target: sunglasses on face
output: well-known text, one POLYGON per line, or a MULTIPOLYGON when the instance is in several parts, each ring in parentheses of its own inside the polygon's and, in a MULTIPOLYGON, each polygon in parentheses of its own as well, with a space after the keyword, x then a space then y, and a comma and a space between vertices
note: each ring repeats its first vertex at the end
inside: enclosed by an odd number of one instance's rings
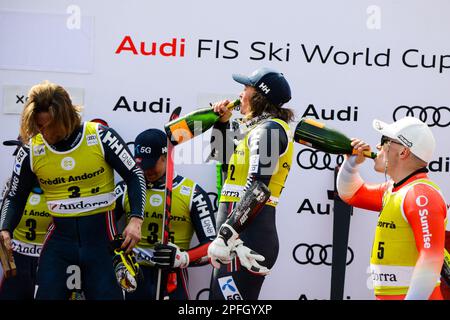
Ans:
POLYGON ((383 135, 381 138, 380 145, 381 146, 382 146, 388 142, 391 143, 399 144, 402 145, 401 143, 392 139, 388 137, 383 135))

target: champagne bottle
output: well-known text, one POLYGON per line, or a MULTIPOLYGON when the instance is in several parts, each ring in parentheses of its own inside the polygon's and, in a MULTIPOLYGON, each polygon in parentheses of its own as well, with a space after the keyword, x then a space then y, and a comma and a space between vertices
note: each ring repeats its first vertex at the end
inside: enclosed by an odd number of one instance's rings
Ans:
MULTIPOLYGON (((169 139, 175 145, 185 142, 201 134, 211 128, 220 117, 218 113, 214 112, 212 107, 205 108, 202 108, 191 112, 182 117, 176 119, 165 124, 164 128, 169 139)), ((238 99, 226 105, 228 109, 231 110, 240 104, 240 100, 238 99)))
MULTIPOLYGON (((325 152, 333 154, 356 154, 356 152, 351 145, 351 140, 346 135, 319 122, 308 118, 302 118, 300 122, 297 124, 294 135, 294 141, 325 152)), ((375 159, 377 155, 376 153, 368 151, 364 151, 364 156, 375 159)))

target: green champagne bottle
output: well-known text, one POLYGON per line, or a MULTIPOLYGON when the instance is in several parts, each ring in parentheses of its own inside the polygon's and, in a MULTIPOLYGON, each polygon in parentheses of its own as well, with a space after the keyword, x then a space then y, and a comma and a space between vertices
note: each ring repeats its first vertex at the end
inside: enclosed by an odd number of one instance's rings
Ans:
MULTIPOLYGON (((212 107, 208 107, 206 108, 202 108, 191 112, 182 117, 176 119, 165 124, 164 127, 166 133, 171 142, 175 145, 185 142, 201 134, 211 128, 220 117, 218 113, 214 112, 212 107)), ((240 104, 240 100, 237 99, 227 105, 227 109, 231 110, 240 104)))
MULTIPOLYGON (((327 126, 324 124, 315 120, 307 118, 302 118, 300 122, 297 124, 294 135, 294 141, 325 152, 333 154, 355 154, 356 152, 351 145, 351 141, 347 136, 340 132, 327 126)), ((364 151, 364 156, 375 159, 377 155, 376 153, 368 151, 364 151)))

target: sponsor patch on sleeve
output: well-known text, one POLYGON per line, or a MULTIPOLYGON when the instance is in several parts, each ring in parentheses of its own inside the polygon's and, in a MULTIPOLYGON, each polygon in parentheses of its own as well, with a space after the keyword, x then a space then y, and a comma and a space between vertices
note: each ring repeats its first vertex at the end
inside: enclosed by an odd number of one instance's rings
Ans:
POLYGON ((216 234, 211 217, 207 217, 202 219, 201 220, 202 227, 204 232, 207 237, 212 237, 216 235, 216 234))
POLYGON ((249 173, 257 173, 259 168, 259 160, 260 156, 258 155, 252 155, 251 157, 250 155, 250 160, 249 173))
POLYGON ((14 172, 18 175, 20 175, 20 173, 22 166, 23 161, 27 154, 23 148, 20 148, 15 159, 14 168, 14 172))
POLYGON ((114 192, 116 197, 117 198, 124 194, 125 188, 126 187, 121 184, 118 184, 115 188, 114 192))
POLYGON ((119 155, 120 160, 121 160, 128 169, 131 170, 135 165, 136 164, 133 158, 130 153, 129 153, 124 149, 119 155))

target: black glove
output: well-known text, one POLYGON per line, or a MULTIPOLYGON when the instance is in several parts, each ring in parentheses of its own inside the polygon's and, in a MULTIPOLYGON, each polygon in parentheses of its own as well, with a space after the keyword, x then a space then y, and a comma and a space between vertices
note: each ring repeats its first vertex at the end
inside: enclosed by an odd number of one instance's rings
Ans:
POLYGON ((169 242, 168 244, 157 243, 154 248, 154 252, 153 261, 156 267, 167 269, 165 268, 186 268, 189 264, 189 256, 187 252, 181 251, 179 247, 174 244, 169 242))

